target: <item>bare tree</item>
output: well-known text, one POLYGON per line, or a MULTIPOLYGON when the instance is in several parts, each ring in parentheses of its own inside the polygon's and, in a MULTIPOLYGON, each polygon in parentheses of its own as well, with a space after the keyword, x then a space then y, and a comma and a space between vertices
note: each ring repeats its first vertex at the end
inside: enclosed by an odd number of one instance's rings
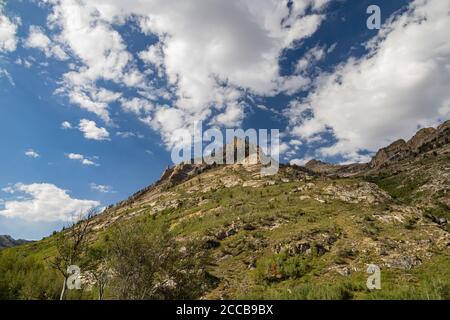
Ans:
POLYGON ((196 299, 211 286, 214 280, 206 271, 209 259, 209 253, 202 247, 202 243, 185 239, 182 244, 170 232, 166 225, 159 228, 150 229, 142 223, 136 222, 132 224, 123 224, 117 227, 111 240, 109 253, 112 279, 111 280, 112 295, 119 299, 143 300, 141 299, 196 299))
POLYGON ((98 293, 99 300, 103 300, 105 292, 105 289, 107 285, 109 280, 108 271, 103 268, 105 267, 101 266, 100 269, 93 273, 97 283, 98 293))
POLYGON ((108 285, 110 276, 109 275, 110 272, 108 264, 108 260, 109 252, 108 248, 100 247, 95 247, 89 249, 87 254, 88 260, 86 267, 85 267, 93 277, 96 282, 98 293, 98 299, 103 301, 106 287, 108 285))
POLYGON ((57 253, 56 257, 52 260, 50 262, 51 267, 58 271, 63 276, 64 280, 63 286, 61 291, 60 300, 63 300, 65 292, 67 279, 69 276, 68 271, 68 267, 76 263, 80 263, 81 256, 86 252, 87 246, 87 240, 90 230, 90 226, 93 217, 97 214, 97 210, 94 208, 88 211, 86 215, 81 214, 77 219, 72 221, 71 224, 57 235, 56 243, 57 253))

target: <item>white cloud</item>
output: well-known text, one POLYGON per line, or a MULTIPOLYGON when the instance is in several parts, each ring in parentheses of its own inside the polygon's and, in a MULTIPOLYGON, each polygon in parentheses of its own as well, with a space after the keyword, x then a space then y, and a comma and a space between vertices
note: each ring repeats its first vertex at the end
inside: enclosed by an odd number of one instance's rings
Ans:
MULTIPOLYGON (((200 8, 195 1, 188 1, 182 6, 175 7, 162 5, 158 0, 148 5, 148 16, 142 22, 143 30, 162 35, 170 35, 161 39, 164 44, 163 55, 152 55, 158 62, 163 56, 165 71, 170 83, 176 86, 178 99, 176 105, 183 119, 180 125, 187 126, 193 113, 197 119, 204 119, 211 115, 211 106, 215 104, 218 96, 223 92, 219 84, 225 82, 230 86, 249 89, 252 94, 271 95, 281 90, 294 92, 303 85, 301 79, 285 79, 279 76, 278 59, 282 50, 291 45, 294 40, 308 37, 316 30, 321 21, 321 15, 306 16, 305 11, 309 4, 316 4, 310 1, 295 1, 290 15, 286 1, 205 1, 200 8)), ((244 106, 235 101, 227 101, 227 105, 212 123, 236 125, 242 119, 244 106)))
POLYGON ((135 137, 141 139, 145 138, 144 137, 142 134, 129 131, 118 131, 117 133, 116 131, 116 136, 118 136, 125 139, 126 138, 130 138, 135 137))
POLYGON ((145 99, 139 98, 134 98, 129 100, 122 98, 121 101, 121 105, 123 110, 127 112, 133 113, 141 116, 147 114, 151 111, 155 109, 152 103, 145 99))
POLYGON ((235 127, 239 126, 244 117, 244 112, 242 104, 234 103, 229 103, 226 107, 225 112, 221 113, 215 117, 214 122, 214 124, 217 124, 221 126, 228 127, 235 127))
POLYGON ((374 151, 399 138, 406 138, 414 134, 418 126, 432 125, 450 116, 450 109, 445 107, 450 99, 450 42, 446 30, 450 30, 450 20, 448 14, 450 7, 448 2, 437 0, 416 0, 410 4, 408 11, 388 21, 378 36, 368 43, 369 54, 359 59, 352 58, 338 66, 334 72, 320 75, 315 83, 315 88, 304 100, 293 104, 288 115, 291 120, 291 133, 306 140, 325 132, 332 133, 338 141, 333 145, 320 150, 316 153, 324 157, 340 155, 348 161, 366 161, 369 157, 361 153, 362 150, 374 151))
POLYGON ((98 192, 103 193, 113 193, 115 192, 112 187, 113 186, 105 185, 99 185, 95 183, 91 183, 90 186, 91 189, 98 192))
POLYGON ((40 156, 37 152, 32 149, 28 149, 25 153, 26 156, 32 158, 39 158, 40 156))
POLYGON ((4 15, 0 12, 0 52, 11 52, 16 50, 17 44, 17 38, 16 36, 18 24, 17 21, 11 21, 11 19, 4 15))
POLYGON ((109 140, 109 133, 105 128, 101 127, 97 127, 96 122, 85 119, 81 119, 79 125, 79 129, 82 133, 83 131, 84 136, 86 139, 102 141, 103 140, 109 140))
MULTIPOLYGON (((68 88, 62 88, 56 91, 58 94, 68 90, 67 94, 71 103, 77 104, 82 108, 97 115, 105 122, 110 123, 111 121, 108 108, 110 103, 119 99, 122 94, 101 88, 100 89, 91 84, 82 84, 83 80, 79 80, 81 85, 77 86, 72 84, 67 84, 68 88)), ((70 72, 65 75, 65 82, 70 83, 75 80, 78 74, 73 72, 70 72)))
POLYGON ((301 75, 296 75, 292 76, 287 76, 280 79, 279 83, 279 87, 283 92, 284 90, 287 94, 291 95, 296 93, 302 89, 307 89, 310 84, 310 79, 305 77, 301 75))
POLYGON ((283 142, 279 144, 278 149, 278 154, 285 154, 290 148, 288 144, 283 142))
POLYGON ((162 77, 164 72, 164 49, 163 45, 160 41, 159 43, 149 46, 146 51, 142 51, 138 54, 139 58, 147 64, 153 65, 157 71, 159 76, 162 77))
POLYGON ((78 216, 90 209, 101 205, 96 201, 72 199, 67 191, 59 188, 53 184, 39 183, 26 185, 26 184, 19 183, 10 188, 13 194, 18 193, 25 194, 26 198, 20 198, 13 200, 7 200, 3 203, 4 209, 0 211, 0 215, 10 218, 18 218, 30 221, 43 221, 47 222, 62 221, 69 221, 73 218, 78 216))
MULTIPOLYGON (((227 92, 223 87, 232 88, 242 94, 274 95, 282 91, 292 94, 308 84, 309 80, 299 76, 287 77, 280 76, 278 60, 283 50, 293 45, 294 41, 309 37, 315 32, 323 19, 323 9, 328 0, 309 0, 283 1, 263 0, 254 1, 242 0, 211 0, 207 1, 185 0, 182 5, 172 5, 162 0, 138 1, 101 0, 93 1, 63 0, 48 0, 53 6, 53 12, 48 20, 51 27, 62 31, 55 37, 81 62, 64 76, 64 86, 57 92, 67 94, 71 102, 97 115, 105 121, 110 121, 109 102, 99 100, 92 94, 101 80, 111 81, 121 86, 137 88, 142 92, 158 92, 155 83, 150 83, 145 75, 154 72, 168 81, 168 88, 164 94, 168 98, 175 92, 175 102, 171 103, 178 129, 189 127, 193 120, 211 120, 211 123, 237 124, 243 119, 245 106, 239 100, 223 99, 227 92), (114 26, 122 24, 130 17, 138 21, 141 31, 158 36, 158 41, 137 55, 152 71, 138 72, 136 59, 128 52, 125 41, 114 26), (219 100, 226 100, 225 105, 219 104, 219 100)), ((137 115, 140 119, 154 127, 163 127, 161 133, 166 143, 170 143, 175 125, 171 123, 162 123, 158 121, 167 114, 167 107, 158 105, 145 116, 137 115)))
POLYGON ((324 58, 326 54, 326 48, 323 46, 315 46, 308 51, 297 63, 295 68, 297 73, 302 73, 307 71, 310 70, 313 65, 324 58))
POLYGON ((40 27, 36 26, 30 26, 28 38, 25 41, 24 46, 30 48, 35 48, 40 50, 44 52, 47 57, 54 57, 59 60, 66 60, 69 58, 60 45, 54 44, 43 31, 40 27))
POLYGON ((13 187, 11 186, 7 186, 9 187, 5 187, 1 189, 2 191, 6 193, 13 194, 15 192, 13 187))
POLYGON ((70 153, 66 155, 68 159, 78 161, 82 164, 86 166, 99 166, 99 164, 95 163, 92 159, 88 158, 83 155, 74 153, 70 153))
POLYGON ((15 63, 19 65, 23 65, 24 67, 28 69, 31 68, 32 64, 29 60, 20 58, 17 58, 15 62, 15 63))
POLYGON ((0 68, 0 78, 4 76, 8 82, 9 82, 11 86, 15 86, 15 84, 14 80, 9 72, 5 69, 0 68))
POLYGON ((302 144, 303 143, 299 140, 297 139, 293 139, 289 141, 289 144, 293 146, 301 146, 302 144))
POLYGON ((64 129, 72 129, 72 126, 70 122, 66 121, 64 121, 63 123, 62 121, 61 128, 64 129))
POLYGON ((56 92, 66 94, 69 98, 70 102, 78 105, 82 108, 94 113, 107 123, 111 121, 108 108, 110 103, 118 99, 121 94, 111 92, 101 88, 97 88, 97 81, 102 80, 111 81, 122 85, 145 88, 144 78, 131 63, 132 55, 127 51, 126 46, 120 34, 114 30, 111 24, 119 19, 118 14, 114 9, 114 5, 71 0, 49 0, 53 5, 53 12, 48 18, 50 28, 59 28, 62 32, 56 36, 72 54, 79 59, 81 65, 74 65, 73 70, 65 74, 63 79, 64 85, 56 92))

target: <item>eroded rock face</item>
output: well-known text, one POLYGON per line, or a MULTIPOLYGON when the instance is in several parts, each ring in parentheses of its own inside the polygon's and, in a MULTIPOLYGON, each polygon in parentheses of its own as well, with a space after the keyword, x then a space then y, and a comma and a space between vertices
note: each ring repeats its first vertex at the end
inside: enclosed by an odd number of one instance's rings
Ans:
POLYGON ((446 129, 450 129, 450 120, 448 120, 446 121, 437 127, 437 131, 442 132, 446 130, 446 129))
POLYGON ((312 160, 305 164, 305 167, 318 174, 324 174, 331 177, 344 177, 376 172, 392 164, 397 163, 403 160, 412 161, 418 157, 418 159, 426 157, 425 153, 435 152, 448 153, 450 148, 449 146, 450 134, 450 119, 440 125, 436 128, 422 128, 408 141, 401 139, 394 142, 388 146, 379 150, 369 163, 357 163, 342 165, 332 164, 317 160, 312 160))
POLYGON ((407 270, 409 270, 416 266, 422 265, 422 261, 419 257, 411 255, 410 256, 406 255, 400 255, 400 254, 395 256, 384 259, 384 265, 389 268, 407 270))
POLYGON ((355 185, 349 186, 338 186, 330 185, 323 190, 324 194, 334 199, 339 199, 342 201, 349 203, 357 203, 376 204, 388 202, 392 200, 388 193, 387 193, 381 189, 376 185, 372 183, 362 182, 355 185))
POLYGON ((339 166, 323 162, 323 161, 312 159, 314 160, 311 160, 305 164, 305 167, 315 172, 330 172, 336 170, 339 166))
POLYGON ((420 130, 419 130, 407 143, 410 149, 413 150, 418 150, 418 148, 432 136, 437 130, 433 128, 424 128, 420 130))
POLYGON ((402 139, 396 141, 387 147, 380 149, 370 163, 371 168, 376 168, 380 167, 388 162, 393 160, 402 158, 408 155, 410 151, 408 144, 402 139))
POLYGON ((290 256, 302 255, 304 254, 309 255, 314 252, 317 256, 321 256, 328 252, 332 249, 333 244, 342 236, 338 233, 326 233, 313 233, 305 236, 301 235, 277 244, 272 250, 276 253, 284 253, 290 256))

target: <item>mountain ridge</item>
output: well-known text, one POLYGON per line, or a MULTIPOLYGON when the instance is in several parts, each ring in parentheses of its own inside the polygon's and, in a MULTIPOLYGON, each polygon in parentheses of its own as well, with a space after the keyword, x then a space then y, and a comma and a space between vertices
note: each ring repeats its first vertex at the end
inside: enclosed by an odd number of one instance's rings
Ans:
MULTIPOLYGON (((450 277, 450 230, 448 222, 450 218, 450 121, 434 129, 421 130, 407 142, 395 142, 374 156, 372 164, 331 165, 318 161, 311 161, 304 166, 280 164, 278 173, 272 176, 261 175, 261 163, 209 164, 180 164, 167 168, 159 180, 89 220, 89 248, 117 248, 136 236, 141 225, 152 235, 159 235, 166 229, 186 253, 186 246, 193 239, 200 241, 197 254, 207 254, 209 258, 202 266, 212 280, 195 288, 200 293, 195 298, 210 299, 428 299, 449 299, 450 277), (370 291, 365 288, 368 263, 380 266, 382 276, 382 291, 370 291), (132 232, 118 244, 116 230, 128 225, 132 232)), ((2 265, 17 266, 24 288, 33 276, 20 271, 21 261, 26 257, 39 262, 48 278, 53 273, 45 263, 54 257, 57 240, 68 229, 40 241, 0 252, 0 286, 2 282, 2 265), (8 263, 12 255, 17 263, 8 263)), ((140 247, 145 236, 137 242, 122 250, 129 249, 138 264, 146 249, 140 247), (135 244, 144 251, 132 252, 135 244)), ((96 286, 96 278, 87 270, 83 277, 87 292, 96 286)), ((115 255, 101 260, 96 254, 90 264, 102 266, 118 259, 115 255)), ((49 282, 42 284, 45 296, 59 296, 49 282)), ((26 298, 33 298, 26 289, 16 291, 26 298)), ((75 293, 70 293, 71 297, 92 298, 75 293)), ((179 266, 181 275, 190 267, 179 266)), ((109 298, 117 297, 112 288, 109 298)), ((151 289, 159 287, 161 283, 153 283, 151 289)), ((104 250, 111 255, 111 249, 104 250)), ((108 275, 114 279, 115 273, 108 275)))
MULTIPOLYGON (((326 163, 322 161, 313 159, 304 166, 318 173, 324 173, 341 175, 350 174, 361 174, 365 172, 372 172, 375 170, 379 170, 386 166, 407 158, 414 158, 438 147, 430 144, 434 142, 441 146, 448 145, 450 133, 450 120, 447 120, 435 128, 423 128, 418 131, 407 141, 403 139, 398 139, 387 146, 379 149, 368 163, 356 163, 344 165, 326 163)), ((448 147, 443 152, 449 152, 448 147)))
POLYGON ((8 235, 0 235, 0 249, 8 248, 18 246, 32 242, 32 241, 25 240, 21 239, 17 239, 17 240, 8 235))

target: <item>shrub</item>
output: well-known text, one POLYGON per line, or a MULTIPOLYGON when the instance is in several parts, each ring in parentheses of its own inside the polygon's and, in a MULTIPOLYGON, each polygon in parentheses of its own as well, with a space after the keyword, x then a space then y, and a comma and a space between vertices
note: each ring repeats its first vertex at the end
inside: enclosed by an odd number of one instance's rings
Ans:
POLYGON ((110 242, 110 263, 113 275, 111 292, 115 298, 124 299, 195 299, 199 297, 214 284, 214 278, 208 274, 205 268, 208 264, 208 251, 202 249, 201 243, 197 241, 187 241, 179 244, 164 226, 160 232, 150 230, 143 223, 130 225, 122 225, 116 229, 110 242))
POLYGON ((295 279, 300 278, 307 274, 311 269, 310 263, 309 259, 301 256, 290 257, 285 254, 278 254, 272 256, 268 258, 263 259, 257 262, 257 266, 256 270, 257 278, 260 282, 264 282, 268 283, 272 282, 281 281, 290 278, 295 279))

